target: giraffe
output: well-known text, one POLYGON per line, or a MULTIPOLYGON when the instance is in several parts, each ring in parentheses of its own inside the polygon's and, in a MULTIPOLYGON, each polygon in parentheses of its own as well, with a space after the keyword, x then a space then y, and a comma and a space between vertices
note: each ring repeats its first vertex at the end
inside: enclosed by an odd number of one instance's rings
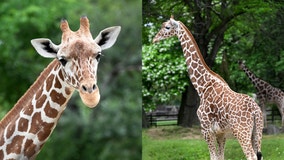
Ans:
POLYGON ((263 80, 259 78, 250 71, 245 64, 244 61, 239 60, 238 62, 239 64, 240 69, 242 69, 246 74, 249 78, 252 83, 257 90, 257 98, 259 102, 259 107, 260 105, 263 115, 264 127, 267 127, 267 117, 265 105, 265 102, 274 103, 276 104, 281 115, 282 119, 282 131, 284 128, 284 92, 281 91, 281 89, 276 88, 271 85, 263 80))
POLYGON ((62 34, 61 44, 55 45, 50 39, 44 38, 33 39, 31 42, 36 51, 42 56, 46 58, 55 58, 40 75, 34 83, 0 122, 0 159, 19 160, 35 159, 46 141, 54 129, 73 92, 77 90, 84 104, 91 108, 95 107, 98 103, 100 98, 99 89, 97 85, 97 68, 102 50, 109 48, 114 44, 119 34, 121 27, 115 26, 107 28, 101 31, 97 37, 93 39, 89 29, 89 19, 85 16, 80 18, 80 26, 79 30, 75 31, 70 30, 67 20, 62 20, 60 26, 62 34))
POLYGON ((177 36, 181 44, 186 62, 189 77, 200 98, 200 105, 197 111, 197 113, 201 126, 201 131, 208 145, 211 160, 224 160, 224 147, 226 139, 226 133, 230 130, 238 140, 247 159, 252 160, 261 159, 261 144, 263 124, 262 121, 262 114, 258 105, 249 96, 232 91, 228 85, 219 75, 215 73, 207 66, 191 33, 183 23, 175 20, 172 16, 168 21, 164 22, 161 29, 156 35, 153 40, 154 43, 170 37, 177 36), (218 148, 215 146, 216 140, 218 148))

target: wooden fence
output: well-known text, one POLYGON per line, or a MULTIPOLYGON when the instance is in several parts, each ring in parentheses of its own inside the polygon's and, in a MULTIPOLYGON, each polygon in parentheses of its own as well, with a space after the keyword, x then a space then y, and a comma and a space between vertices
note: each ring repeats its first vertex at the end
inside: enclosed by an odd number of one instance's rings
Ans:
MULTIPOLYGON (((152 126, 156 126, 154 127, 161 126, 166 126, 173 125, 177 125, 178 114, 169 114, 165 112, 166 113, 148 113, 147 116, 148 121, 151 127, 152 126)), ((268 109, 267 112, 267 118, 268 124, 276 124, 280 123, 281 125, 281 116, 278 110, 276 109, 268 109)))

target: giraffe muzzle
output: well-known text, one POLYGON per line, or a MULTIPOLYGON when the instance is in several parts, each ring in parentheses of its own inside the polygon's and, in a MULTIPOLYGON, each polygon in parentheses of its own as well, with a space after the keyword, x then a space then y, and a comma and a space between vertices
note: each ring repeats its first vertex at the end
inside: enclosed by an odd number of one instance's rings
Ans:
POLYGON ((100 98, 99 88, 98 87, 94 82, 86 81, 86 83, 82 83, 79 91, 79 94, 81 98, 83 103, 87 106, 91 108, 95 107, 99 102, 100 98))

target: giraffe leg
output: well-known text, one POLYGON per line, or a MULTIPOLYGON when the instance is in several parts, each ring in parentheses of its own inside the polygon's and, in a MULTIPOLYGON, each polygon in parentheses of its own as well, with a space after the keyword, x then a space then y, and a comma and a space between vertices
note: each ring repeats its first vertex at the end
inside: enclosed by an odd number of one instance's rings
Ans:
POLYGON ((225 134, 223 133, 216 135, 216 138, 218 146, 218 160, 224 160, 224 150, 226 139, 225 134))
POLYGON ((240 145, 242 149, 244 154, 245 154, 247 160, 257 160, 257 156, 253 148, 252 141, 252 135, 253 129, 252 131, 253 125, 252 123, 251 123, 244 127, 241 125, 242 121, 240 124, 234 125, 236 126, 232 128, 234 136, 237 138, 240 145))
POLYGON ((265 105, 265 100, 264 99, 266 98, 262 97, 261 97, 259 101, 259 105, 261 109, 263 118, 264 128, 267 128, 267 117, 265 105))
MULTIPOLYGON (((282 122, 281 127, 281 132, 284 132, 284 105, 282 104, 278 106, 278 108, 280 112, 282 121, 280 122, 282 122)), ((282 103, 283 103, 283 102, 282 101, 282 103)))
POLYGON ((203 134, 206 141, 207 142, 210 155, 210 160, 219 160, 216 153, 217 149, 216 151, 215 139, 215 135, 214 135, 209 131, 202 131, 203 134))

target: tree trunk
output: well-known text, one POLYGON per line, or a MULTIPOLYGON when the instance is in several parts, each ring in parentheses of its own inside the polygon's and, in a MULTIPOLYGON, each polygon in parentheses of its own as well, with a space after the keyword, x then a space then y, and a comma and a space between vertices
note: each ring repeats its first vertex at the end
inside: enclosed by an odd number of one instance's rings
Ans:
POLYGON ((191 127, 194 125, 199 125, 199 121, 196 112, 199 106, 199 98, 197 93, 192 84, 188 85, 190 86, 186 86, 186 90, 182 93, 182 98, 180 107, 178 115, 178 125, 185 127, 191 127))
POLYGON ((150 127, 149 122, 148 122, 146 113, 143 107, 142 108, 142 128, 149 128, 150 127))

